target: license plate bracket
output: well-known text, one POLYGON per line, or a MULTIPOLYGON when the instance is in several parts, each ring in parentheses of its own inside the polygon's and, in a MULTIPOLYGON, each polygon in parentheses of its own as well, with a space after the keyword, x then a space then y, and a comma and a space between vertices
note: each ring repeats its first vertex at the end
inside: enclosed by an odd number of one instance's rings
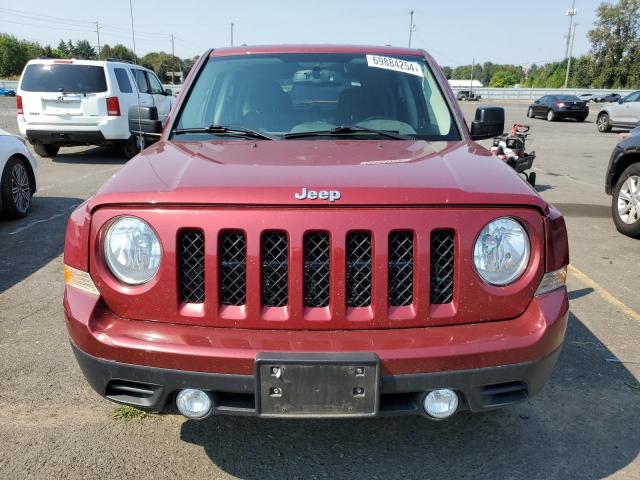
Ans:
POLYGON ((379 359, 372 353, 329 354, 317 353, 293 353, 287 354, 266 352, 258 354, 256 361, 256 406, 259 415, 267 417, 365 417, 374 416, 378 413, 379 393, 379 359))

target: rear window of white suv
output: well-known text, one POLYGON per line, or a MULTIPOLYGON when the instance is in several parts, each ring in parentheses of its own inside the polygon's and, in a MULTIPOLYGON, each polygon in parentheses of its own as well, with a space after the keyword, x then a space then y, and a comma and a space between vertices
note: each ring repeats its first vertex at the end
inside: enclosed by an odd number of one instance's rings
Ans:
POLYGON ((37 92, 93 93, 105 92, 107 87, 104 70, 103 66, 63 64, 29 64, 23 75, 20 87, 23 91, 37 92))

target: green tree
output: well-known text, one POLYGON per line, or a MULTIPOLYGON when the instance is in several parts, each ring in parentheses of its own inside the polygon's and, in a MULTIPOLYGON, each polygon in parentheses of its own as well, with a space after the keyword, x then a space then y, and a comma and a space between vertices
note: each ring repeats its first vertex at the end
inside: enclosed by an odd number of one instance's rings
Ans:
POLYGON ((180 59, 165 52, 161 51, 162 52, 150 52, 140 59, 140 63, 147 68, 152 69, 157 74, 161 81, 167 82, 171 79, 167 72, 175 72, 182 71, 182 63, 180 59))
MULTIPOLYGON (((110 57, 128 61, 137 62, 137 58, 133 51, 128 48, 122 44, 115 44, 111 49, 111 53, 110 57)), ((103 58, 107 58, 107 57, 103 55, 103 58)))
POLYGON ((76 43, 73 49, 72 53, 75 58, 86 60, 92 60, 97 58, 96 50, 91 45, 87 40, 81 40, 76 43))
POLYGON ((619 0, 616 4, 602 3, 597 10, 597 19, 594 24, 594 28, 587 33, 591 43, 591 51, 593 58, 593 64, 591 68, 594 86, 604 88, 638 86, 640 70, 637 65, 640 60, 640 0, 619 0))
POLYGON ((111 48, 109 44, 104 44, 101 48, 99 57, 102 59, 113 58, 112 48, 111 48))
POLYGON ((24 67, 29 58, 27 50, 17 39, 16 37, 4 34, 0 34, 0 77, 7 77, 19 75, 24 67))
POLYGON ((569 86, 573 88, 590 88, 592 83, 592 78, 591 74, 592 68, 592 58, 586 54, 572 60, 571 73, 570 72, 569 86))
POLYGON ((512 71, 506 70, 500 70, 495 72, 491 78, 490 82, 490 86, 498 88, 511 87, 517 83, 516 77, 512 71))
POLYGON ((56 49, 61 57, 67 57, 71 56, 71 52, 68 47, 64 40, 60 40, 60 41, 56 49))

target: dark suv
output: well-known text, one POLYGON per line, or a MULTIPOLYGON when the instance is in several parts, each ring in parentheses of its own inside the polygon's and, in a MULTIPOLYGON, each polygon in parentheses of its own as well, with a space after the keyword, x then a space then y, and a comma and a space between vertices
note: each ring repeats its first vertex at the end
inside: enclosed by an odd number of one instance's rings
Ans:
POLYGON ((622 233, 631 237, 640 238, 640 128, 636 128, 629 136, 615 146, 610 159, 605 182, 605 190, 607 194, 612 195, 612 216, 617 229, 622 233))

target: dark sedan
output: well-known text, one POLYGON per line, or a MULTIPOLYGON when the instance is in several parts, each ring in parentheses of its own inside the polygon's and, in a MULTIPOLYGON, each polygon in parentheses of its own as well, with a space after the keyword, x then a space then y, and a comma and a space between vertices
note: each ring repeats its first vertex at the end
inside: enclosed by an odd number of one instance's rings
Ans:
POLYGON ((554 121, 565 118, 572 118, 582 123, 587 117, 589 113, 589 109, 586 102, 573 95, 548 95, 542 97, 529 106, 527 114, 528 118, 543 117, 550 121, 554 121))

